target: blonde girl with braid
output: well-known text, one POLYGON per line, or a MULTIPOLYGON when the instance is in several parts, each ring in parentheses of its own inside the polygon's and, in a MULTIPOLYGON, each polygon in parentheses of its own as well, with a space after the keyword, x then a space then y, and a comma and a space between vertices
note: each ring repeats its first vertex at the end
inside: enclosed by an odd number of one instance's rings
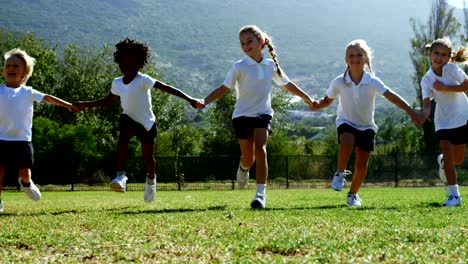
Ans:
POLYGON ((457 176, 455 166, 462 164, 464 160, 466 144, 468 143, 468 98, 466 94, 468 90, 468 76, 456 65, 450 62, 464 62, 468 61, 468 47, 461 47, 452 54, 452 44, 449 38, 445 37, 437 40, 428 45, 431 67, 423 77, 421 81, 423 104, 423 116, 420 123, 424 123, 429 116, 431 111, 431 99, 434 99, 436 103, 434 115, 435 133, 442 152, 437 158, 439 166, 439 177, 448 185, 446 190, 447 198, 442 204, 444 206, 457 206, 461 205, 461 198, 457 181, 457 176))
POLYGON ((253 25, 241 27, 239 34, 240 46, 246 57, 234 63, 223 84, 208 95, 204 100, 204 104, 207 105, 225 95, 233 88, 236 92, 236 100, 232 120, 236 136, 239 140, 241 152, 241 157, 237 174, 237 180, 239 188, 243 188, 249 183, 249 169, 256 162, 256 194, 251 204, 251 208, 265 208, 266 199, 265 190, 268 173, 268 169, 266 147, 268 138, 271 133, 271 120, 274 112, 271 106, 271 99, 272 81, 289 92, 300 97, 308 104, 312 104, 312 98, 302 90, 287 77, 280 67, 276 53, 270 37, 258 27, 253 25), (266 46, 272 59, 265 57, 262 51, 266 46))
POLYGON ((377 95, 381 95, 406 112, 416 124, 419 116, 406 101, 383 83, 379 78, 375 77, 371 66, 372 52, 366 41, 358 39, 350 42, 345 49, 345 60, 347 67, 344 73, 336 77, 331 83, 324 97, 310 105, 311 110, 316 110, 329 106, 337 96, 339 100, 336 120, 339 148, 337 162, 337 169, 331 184, 331 188, 340 192, 344 187, 346 181, 345 176, 352 173, 346 169, 348 161, 354 150, 356 155, 352 182, 347 197, 347 204, 351 206, 361 206, 362 202, 358 194, 359 189, 366 177, 369 157, 375 146, 375 137, 378 128, 374 121, 375 99, 377 95))

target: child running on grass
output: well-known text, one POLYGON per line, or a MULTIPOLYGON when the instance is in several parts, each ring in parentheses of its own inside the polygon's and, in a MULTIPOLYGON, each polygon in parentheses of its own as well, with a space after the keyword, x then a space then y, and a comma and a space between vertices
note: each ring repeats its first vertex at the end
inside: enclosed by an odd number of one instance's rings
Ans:
POLYGON ((236 89, 236 99, 235 108, 232 116, 232 120, 236 136, 239 140, 241 152, 241 158, 237 174, 238 187, 243 188, 249 183, 249 169, 256 161, 256 194, 251 204, 251 208, 265 208, 266 200, 265 191, 268 173, 266 146, 271 130, 271 120, 274 112, 271 106, 271 93, 273 81, 289 92, 302 98, 306 103, 311 104, 313 99, 293 83, 280 68, 275 50, 270 37, 258 27, 253 25, 241 27, 239 34, 240 46, 246 57, 234 63, 223 84, 207 96, 204 100, 205 106, 222 97, 232 89, 236 89), (266 58, 262 53, 263 47, 267 47, 272 59, 266 58))
POLYGON ((35 59, 22 50, 17 48, 9 51, 4 54, 4 58, 3 75, 6 83, 0 84, 0 213, 4 210, 1 198, 1 194, 3 187, 3 178, 6 172, 7 168, 17 168, 19 176, 19 183, 28 197, 35 201, 42 199, 40 191, 31 179, 31 168, 33 164, 32 127, 33 112, 34 102, 40 102, 42 101, 59 106, 66 107, 71 111, 78 110, 69 103, 53 96, 42 93, 26 85, 27 81, 32 75, 35 63, 35 59))
POLYGON ((120 96, 121 105, 123 112, 119 119, 119 136, 117 148, 117 158, 116 162, 117 176, 110 182, 110 188, 115 191, 122 192, 126 192, 126 183, 127 179, 125 170, 128 154, 128 146, 131 139, 135 136, 141 142, 142 154, 147 173, 144 192, 144 201, 149 202, 154 200, 156 192, 156 183, 155 162, 153 153, 157 132, 156 118, 152 110, 151 89, 154 88, 184 99, 190 103, 194 108, 202 108, 202 103, 178 89, 171 86, 140 72, 147 62, 150 56, 150 48, 145 43, 127 38, 116 44, 116 50, 114 54, 114 61, 118 64, 123 76, 113 79, 111 90, 108 96, 98 100, 92 101, 81 101, 74 103, 79 107, 80 111, 89 107, 100 107, 112 105, 120 96))
POLYGON ((436 101, 434 120, 436 134, 442 153, 437 158, 439 165, 439 175, 442 180, 448 184, 447 199, 441 204, 444 206, 457 206, 461 204, 461 198, 457 181, 457 176, 455 165, 463 164, 466 145, 468 141, 468 99, 466 93, 468 90, 468 77, 461 69, 451 62, 464 62, 468 60, 468 47, 460 47, 452 56, 452 44, 449 38, 441 38, 428 45, 431 67, 423 77, 421 81, 423 104, 423 111, 424 115, 420 122, 423 123, 429 117, 431 110, 431 97, 436 101))
POLYGON ((336 77, 331 83, 326 93, 326 96, 311 105, 311 110, 315 110, 329 106, 337 96, 339 99, 336 122, 338 137, 339 148, 337 165, 338 167, 331 184, 331 188, 337 191, 341 191, 345 184, 345 176, 351 173, 346 168, 350 157, 354 149, 356 154, 355 169, 350 189, 347 195, 347 204, 351 206, 361 206, 362 202, 358 194, 359 189, 366 176, 370 152, 374 150, 375 146, 375 137, 378 128, 374 121, 375 99, 378 93, 406 112, 416 124, 418 115, 404 99, 394 92, 379 79, 374 76, 371 64, 372 56, 370 48, 364 40, 353 40, 347 46, 345 52, 345 60, 347 67, 344 73, 336 77), (369 72, 364 69, 366 65, 369 72))

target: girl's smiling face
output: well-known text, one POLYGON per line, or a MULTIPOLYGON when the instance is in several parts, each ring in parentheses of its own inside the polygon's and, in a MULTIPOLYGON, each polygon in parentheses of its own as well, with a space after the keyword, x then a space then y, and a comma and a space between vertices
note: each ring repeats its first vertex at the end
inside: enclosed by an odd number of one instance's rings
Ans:
POLYGON ((361 47, 355 46, 349 46, 346 51, 346 55, 345 59, 346 63, 350 69, 351 70, 363 70, 368 60, 366 53, 361 47))
POLYGON ((261 52, 264 40, 260 39, 259 41, 254 33, 250 32, 244 32, 239 35, 240 44, 243 51, 246 55, 252 58, 258 62, 261 60, 262 56, 261 52))
POLYGON ((442 44, 435 44, 431 47, 429 55, 432 67, 435 70, 441 70, 444 65, 448 62, 449 62, 451 55, 451 49, 446 46, 442 44))
POLYGON ((11 56, 6 60, 4 65, 3 72, 5 80, 6 85, 9 87, 17 88, 18 87, 22 84, 22 81, 25 76, 26 72, 25 67, 25 63, 19 58, 15 56, 11 56))

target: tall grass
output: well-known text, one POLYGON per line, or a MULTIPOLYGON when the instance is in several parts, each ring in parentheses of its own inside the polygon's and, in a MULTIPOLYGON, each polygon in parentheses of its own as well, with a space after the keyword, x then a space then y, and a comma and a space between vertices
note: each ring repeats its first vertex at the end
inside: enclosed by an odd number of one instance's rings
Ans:
MULTIPOLYGON (((358 263, 369 262, 398 263, 466 263, 467 253, 468 225, 466 205, 454 208, 440 207, 445 195, 443 188, 363 188, 360 193, 364 206, 357 208, 351 208, 345 205, 346 193, 323 189, 267 190, 267 210, 253 210, 248 207, 254 194, 252 190, 220 191, 162 191, 158 193, 155 202, 150 204, 143 203, 143 192, 114 193, 110 192, 45 192, 40 202, 29 201, 23 193, 7 192, 2 195, 5 211, 0 217, 0 262, 61 262, 65 263, 88 262, 97 263, 120 262, 179 262, 247 263, 251 262, 284 263, 358 263)), ((461 193, 468 193, 468 187, 461 187, 461 193)))

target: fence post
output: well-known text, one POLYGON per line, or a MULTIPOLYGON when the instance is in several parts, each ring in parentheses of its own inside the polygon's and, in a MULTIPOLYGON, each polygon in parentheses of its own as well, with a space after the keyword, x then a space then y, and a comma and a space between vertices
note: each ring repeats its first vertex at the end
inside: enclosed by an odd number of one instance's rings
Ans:
POLYGON ((178 172, 178 163, 179 157, 180 156, 176 155, 174 165, 175 173, 177 180, 178 187, 178 191, 181 191, 181 181, 180 176, 178 172))
POLYGON ((289 189, 289 155, 287 155, 286 158, 286 188, 289 189))
POLYGON ((398 152, 396 150, 394 153, 395 168, 394 173, 395 171, 395 187, 398 187, 399 183, 399 179, 398 175, 399 171, 398 156, 398 152))
MULTIPOLYGON (((231 177, 236 174, 237 173, 236 169, 236 164, 234 156, 231 156, 232 165, 231 170, 231 177)), ((232 177, 234 178, 231 178, 232 186, 232 190, 235 190, 235 178, 237 177, 232 177)))

